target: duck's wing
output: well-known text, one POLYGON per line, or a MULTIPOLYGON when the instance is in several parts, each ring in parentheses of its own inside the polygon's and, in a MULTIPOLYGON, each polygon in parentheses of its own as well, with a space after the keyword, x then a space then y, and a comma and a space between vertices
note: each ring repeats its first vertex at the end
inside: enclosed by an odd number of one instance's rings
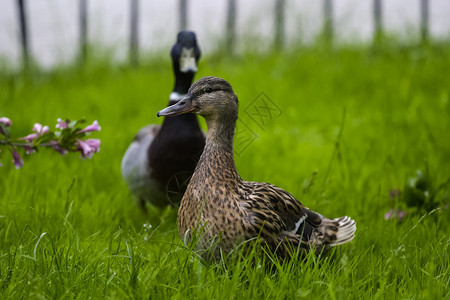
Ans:
POLYGON ((160 129, 161 125, 148 125, 148 126, 141 128, 134 138, 132 142, 126 151, 123 157, 121 164, 121 169, 123 177, 127 182, 135 176, 140 176, 148 173, 147 166, 148 157, 147 152, 154 139, 157 135, 160 129))
POLYGON ((321 249, 325 246, 331 246, 345 243, 353 239, 356 228, 355 222, 347 217, 340 218, 331 220, 307 208, 289 193, 278 187, 267 183, 251 182, 245 182, 243 186, 243 199, 241 206, 246 212, 246 224, 251 232, 256 232, 267 241, 271 242, 279 246, 289 244, 295 247, 299 246, 305 249, 309 249, 313 246, 321 249))
POLYGON ((122 176, 135 196, 139 206, 145 207, 145 202, 140 195, 144 194, 148 184, 147 181, 149 177, 150 171, 148 167, 148 157, 147 153, 150 146, 152 144, 160 129, 161 125, 148 125, 148 126, 141 128, 124 154, 121 164, 121 168, 122 176))
MULTIPOLYGON (((241 207, 247 212, 247 223, 251 226, 260 227, 264 227, 272 233, 277 234, 286 231, 294 231, 308 216, 307 209, 296 199, 289 193, 278 187, 267 183, 255 182, 250 182, 246 181, 242 186, 242 195, 244 196, 241 202, 241 207)), ((310 217, 312 222, 317 222, 314 215, 310 217)))

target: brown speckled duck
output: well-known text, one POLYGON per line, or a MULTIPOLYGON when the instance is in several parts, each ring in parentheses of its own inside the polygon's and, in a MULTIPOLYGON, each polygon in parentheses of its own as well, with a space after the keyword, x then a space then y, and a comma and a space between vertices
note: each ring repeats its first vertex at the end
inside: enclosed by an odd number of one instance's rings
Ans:
MULTIPOLYGON (((135 197, 137 204, 146 212, 146 202, 161 207, 179 203, 192 173, 203 150, 205 142, 204 134, 201 130, 196 115, 184 115, 165 118, 162 125, 148 125, 139 131, 125 153, 121 163, 122 175, 135 197)), ((195 33, 190 31, 181 31, 177 37, 177 41, 171 51, 175 83, 173 90, 170 96, 169 105, 176 103, 186 95, 197 70, 197 63, 201 54, 197 42, 195 33)))
POLYGON ((227 253, 240 243, 259 236, 264 243, 281 258, 287 257, 292 250, 298 247, 307 251, 314 248, 317 254, 330 247, 347 243, 353 239, 356 229, 355 221, 347 217, 329 219, 307 208, 289 193, 278 187, 268 183, 246 181, 242 180, 236 169, 233 154, 233 139, 238 113, 238 99, 231 86, 226 80, 216 77, 204 77, 193 84, 186 97, 177 103, 158 112, 158 116, 174 116, 190 112, 204 116, 208 128, 205 147, 181 202, 178 214, 178 230, 181 238, 189 243, 195 231, 204 230, 196 247, 206 249, 211 246, 211 241, 217 241, 222 250, 227 253))

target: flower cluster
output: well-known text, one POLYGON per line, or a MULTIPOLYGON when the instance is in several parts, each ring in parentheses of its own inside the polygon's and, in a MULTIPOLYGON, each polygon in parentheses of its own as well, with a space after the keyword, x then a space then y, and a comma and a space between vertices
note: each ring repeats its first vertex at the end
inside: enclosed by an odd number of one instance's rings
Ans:
MULTIPOLYGON (((91 125, 81 128, 80 125, 86 122, 84 120, 74 121, 57 119, 56 131, 51 131, 48 126, 37 123, 33 126, 32 133, 26 136, 17 138, 12 138, 10 129, 12 122, 8 117, 0 117, 0 145, 9 148, 16 168, 21 168, 24 163, 18 151, 19 148, 25 149, 26 154, 35 153, 39 148, 46 147, 50 147, 64 156, 68 152, 80 152, 82 159, 91 158, 93 154, 99 152, 101 143, 99 139, 83 139, 92 132, 102 130, 97 121, 94 121, 91 125)), ((0 154, 1 156, 1 147, 0 154)))
POLYGON ((418 170, 416 171, 416 175, 407 179, 402 190, 394 188, 389 191, 389 197, 395 206, 385 214, 385 219, 395 219, 400 221, 409 215, 412 215, 418 213, 422 214, 428 212, 428 213, 438 208, 447 208, 449 199, 447 192, 447 188, 450 184, 450 178, 448 178, 439 184, 438 185, 434 173, 430 172, 427 165, 426 171, 418 170))

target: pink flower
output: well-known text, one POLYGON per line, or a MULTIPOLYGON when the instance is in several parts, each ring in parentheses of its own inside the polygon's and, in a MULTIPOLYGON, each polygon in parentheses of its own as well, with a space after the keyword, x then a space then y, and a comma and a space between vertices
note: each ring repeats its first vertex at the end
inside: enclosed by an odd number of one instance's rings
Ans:
POLYGON ((22 147, 26 150, 26 154, 33 154, 35 151, 32 147, 28 146, 24 146, 22 147))
POLYGON ((14 149, 11 149, 11 151, 13 158, 13 162, 15 166, 16 169, 23 167, 24 163, 18 152, 14 149))
POLYGON ((57 119, 58 125, 57 123, 56 128, 63 129, 64 129, 68 127, 68 123, 70 122, 68 119, 65 121, 60 118, 57 119))
POLYGON ((58 142, 55 140, 51 140, 49 143, 53 148, 55 150, 61 154, 62 155, 68 154, 66 153, 69 151, 59 146, 58 142))
POLYGON ((101 129, 101 127, 99 125, 97 120, 95 120, 92 125, 90 125, 83 129, 77 132, 78 133, 82 133, 96 131, 100 131, 101 129))
POLYGON ((393 211, 393 209, 389 210, 386 214, 385 212, 384 218, 387 220, 391 218, 393 211))
MULTIPOLYGON (((4 124, 5 127, 8 127, 12 125, 12 121, 9 118, 5 117, 1 117, 0 119, 0 123, 4 124)), ((0 134, 3 134, 4 136, 4 133, 1 127, 0 128, 0 134)))
POLYGON ((407 213, 399 209, 391 209, 386 213, 384 217, 386 220, 391 219, 399 219, 397 220, 401 221, 407 213))
POLYGON ((8 127, 12 125, 12 121, 9 118, 5 117, 1 117, 0 119, 0 123, 2 123, 7 127, 8 127))
POLYGON ((33 131, 34 131, 40 135, 42 135, 48 132, 49 132, 49 127, 47 125, 43 126, 39 123, 35 123, 33 127, 33 131))
POLYGON ((19 139, 27 140, 25 141, 30 142, 31 142, 35 139, 41 135, 45 134, 45 133, 49 132, 49 127, 47 126, 43 126, 39 123, 35 123, 33 127, 33 131, 37 132, 35 133, 33 133, 19 139))
POLYGON ((40 135, 36 134, 38 133, 33 133, 21 138, 19 138, 28 141, 26 142, 31 142, 40 135))
POLYGON ((99 152, 101 143, 99 139, 89 139, 85 141, 80 139, 77 139, 76 144, 77 144, 77 148, 81 153, 82 158, 90 158, 92 157, 94 153, 99 152))

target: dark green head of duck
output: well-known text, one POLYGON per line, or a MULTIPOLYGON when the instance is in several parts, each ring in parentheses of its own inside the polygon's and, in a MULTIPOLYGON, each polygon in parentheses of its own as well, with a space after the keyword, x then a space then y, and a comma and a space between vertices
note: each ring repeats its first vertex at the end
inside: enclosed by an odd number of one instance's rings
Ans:
POLYGON ((186 113, 195 113, 204 117, 207 122, 210 121, 225 123, 235 122, 237 120, 238 112, 238 99, 231 86, 227 81, 221 78, 209 76, 210 77, 204 77, 195 82, 190 88, 187 95, 177 103, 158 112, 157 116, 174 116, 186 113))
POLYGON ((198 69, 197 64, 201 56, 201 52, 197 42, 196 36, 194 32, 190 31, 180 31, 177 36, 177 41, 172 48, 171 54, 175 75, 182 73, 191 74, 193 75, 198 69))
POLYGON ((200 48, 197 43, 197 39, 195 33, 191 31, 180 31, 177 36, 177 41, 172 48, 171 53, 172 62, 175 78, 175 82, 173 90, 173 94, 171 94, 170 100, 174 102, 179 100, 181 96, 186 94, 191 85, 198 68, 198 64, 201 54, 200 48))

